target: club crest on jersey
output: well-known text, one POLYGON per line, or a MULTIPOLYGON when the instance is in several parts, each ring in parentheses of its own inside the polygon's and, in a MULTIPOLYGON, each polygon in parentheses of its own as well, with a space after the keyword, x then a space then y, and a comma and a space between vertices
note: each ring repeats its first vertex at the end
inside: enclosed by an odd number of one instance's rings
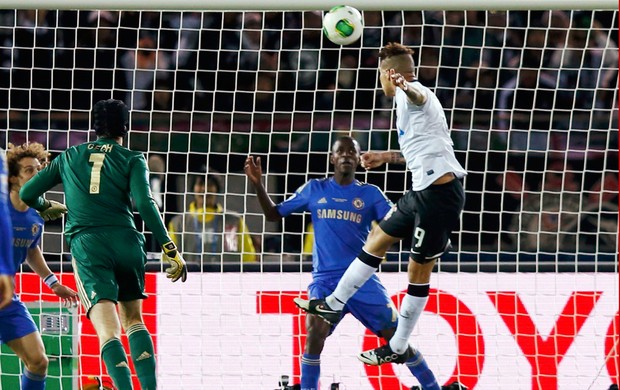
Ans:
POLYGON ((39 225, 35 223, 35 224, 32 225, 31 230, 32 235, 35 236, 39 233, 40 227, 39 225))
POLYGON ((364 201, 360 198, 354 198, 352 202, 353 206, 357 209, 359 210, 363 208, 364 206, 364 201))

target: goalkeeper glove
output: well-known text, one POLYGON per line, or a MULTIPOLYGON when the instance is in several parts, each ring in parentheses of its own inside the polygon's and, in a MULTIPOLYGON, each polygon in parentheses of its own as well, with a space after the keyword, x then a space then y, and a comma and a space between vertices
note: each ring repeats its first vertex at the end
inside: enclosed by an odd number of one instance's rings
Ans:
POLYGON ((45 200, 44 206, 42 210, 37 210, 42 219, 47 222, 58 219, 68 211, 67 207, 63 204, 52 200, 45 200))
POLYGON ((176 282, 177 280, 181 279, 182 282, 185 282, 187 278, 187 268, 186 264, 184 260, 178 251, 176 245, 171 241, 162 246, 163 251, 162 256, 162 260, 170 264, 170 266, 166 269, 167 277, 171 279, 172 282, 176 282))

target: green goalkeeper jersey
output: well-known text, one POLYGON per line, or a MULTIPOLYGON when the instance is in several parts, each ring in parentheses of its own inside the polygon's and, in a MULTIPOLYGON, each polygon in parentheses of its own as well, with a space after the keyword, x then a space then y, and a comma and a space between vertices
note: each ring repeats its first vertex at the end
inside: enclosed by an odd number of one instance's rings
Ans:
POLYGON ((95 141, 71 147, 61 154, 23 186, 19 195, 29 206, 40 210, 44 205, 43 194, 57 184, 62 183, 64 187, 65 199, 68 210, 65 231, 67 241, 70 246, 72 237, 89 229, 98 228, 114 229, 120 227, 136 228, 132 211, 132 197, 139 213, 160 244, 166 243, 171 240, 165 228, 157 206, 151 194, 148 178, 149 173, 145 159, 141 152, 132 151, 107 138, 100 138, 95 141))

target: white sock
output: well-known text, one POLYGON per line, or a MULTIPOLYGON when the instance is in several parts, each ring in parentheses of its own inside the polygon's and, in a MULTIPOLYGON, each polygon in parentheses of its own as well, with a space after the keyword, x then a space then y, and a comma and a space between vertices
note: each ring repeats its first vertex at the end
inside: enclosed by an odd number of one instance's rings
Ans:
POLYGON ((357 258, 349 265, 349 266, 343 275, 333 293, 326 298, 326 302, 329 307, 335 310, 342 310, 345 304, 357 291, 375 272, 377 268, 367 265, 357 258))
POLYGON ((403 354, 409 346, 409 338, 429 298, 428 296, 424 297, 419 297, 406 294, 401 303, 401 304, 397 328, 394 335, 389 342, 391 349, 398 354, 403 354))

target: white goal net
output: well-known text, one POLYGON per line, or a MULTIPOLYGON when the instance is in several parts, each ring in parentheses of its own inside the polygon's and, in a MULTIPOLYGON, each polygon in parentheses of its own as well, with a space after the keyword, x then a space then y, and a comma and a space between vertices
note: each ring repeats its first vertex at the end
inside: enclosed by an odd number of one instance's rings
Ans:
MULTIPOLYGON (((363 10, 365 27, 361 40, 349 46, 336 46, 323 36, 321 25, 323 11, 163 11, 17 10, 0 9, 0 146, 40 141, 53 156, 71 146, 95 138, 89 127, 91 106, 100 99, 122 98, 131 108, 131 129, 126 144, 148 156, 152 188, 166 222, 182 240, 191 271, 186 285, 171 285, 159 272, 158 245, 147 232, 147 249, 151 254, 146 321, 156 340, 162 389, 274 389, 281 375, 289 375, 291 384, 299 381, 299 361, 305 339, 304 318, 290 301, 305 292, 310 281, 312 232, 309 215, 294 215, 280 222, 267 222, 242 168, 247 155, 261 157, 267 191, 278 203, 309 179, 330 175, 330 145, 341 135, 352 135, 364 150, 398 150, 393 102, 381 93, 377 70, 379 48, 388 42, 400 42, 414 49, 418 80, 433 90, 444 106, 458 159, 469 173, 464 180, 467 201, 459 230, 452 235, 453 251, 440 261, 431 283, 431 300, 412 337, 442 384, 457 380, 473 389, 606 389, 618 381, 618 102, 618 10, 419 11, 363 10), (190 218, 203 196, 214 200, 212 213, 190 218)), ((327 342, 322 358, 322 389, 334 382, 347 389, 398 389, 418 384, 407 370, 398 366, 377 370, 361 366, 354 355, 376 340, 359 324, 347 316, 327 342)), ((49 388, 68 388, 89 383, 91 375, 106 378, 90 322, 81 317, 76 349, 47 352, 72 359, 69 368, 51 372, 49 388)), ((48 261, 70 285, 73 280, 61 223, 46 224, 42 248, 48 261)), ((358 179, 379 185, 394 202, 406 191, 411 179, 403 166, 389 165, 367 172, 358 171, 358 179)), ((379 273, 390 294, 399 297, 406 282, 407 246, 393 247, 379 273)), ((24 300, 42 308, 54 298, 26 269, 17 284, 24 300)), ((14 380, 20 372, 1 371, 2 380, 14 380)), ((62 187, 48 195, 62 201, 62 187)))

